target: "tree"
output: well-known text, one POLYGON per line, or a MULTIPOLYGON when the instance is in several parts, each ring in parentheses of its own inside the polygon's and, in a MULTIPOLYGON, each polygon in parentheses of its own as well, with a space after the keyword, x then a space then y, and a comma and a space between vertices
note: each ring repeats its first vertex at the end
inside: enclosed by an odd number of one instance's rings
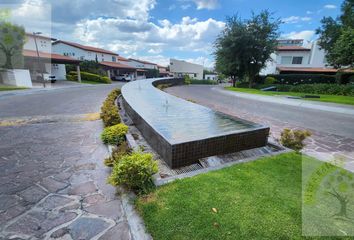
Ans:
POLYGON ((4 21, 3 20, 0 24, 0 67, 7 69, 11 69, 15 68, 22 67, 23 63, 23 56, 22 54, 23 46, 25 43, 25 31, 23 27, 4 21))
POLYGON ((270 59, 270 54, 274 52, 276 48, 279 35, 278 29, 281 22, 279 19, 274 19, 271 13, 266 10, 257 15, 253 13, 251 19, 247 20, 241 20, 237 15, 232 17, 227 18, 225 28, 215 41, 215 48, 216 70, 219 72, 231 77, 235 86, 236 78, 244 79, 248 79, 251 88, 255 77, 264 66, 266 62, 270 59))
POLYGON ((320 47, 326 51, 326 58, 329 64, 336 68, 340 68, 346 66, 353 67, 354 65, 353 57, 354 47, 354 38, 352 37, 353 33, 354 25, 354 0, 345 0, 341 7, 341 15, 335 19, 331 17, 324 17, 321 21, 322 26, 316 30, 316 33, 320 35, 319 39, 319 43, 320 47))

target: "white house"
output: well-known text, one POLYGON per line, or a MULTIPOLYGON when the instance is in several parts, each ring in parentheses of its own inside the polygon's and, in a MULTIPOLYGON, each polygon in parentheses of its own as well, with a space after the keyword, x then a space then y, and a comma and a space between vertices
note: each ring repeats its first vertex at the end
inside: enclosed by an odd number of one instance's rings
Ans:
POLYGON ((218 79, 218 75, 216 74, 205 74, 204 79, 208 80, 212 80, 216 81, 218 79))
POLYGON ((267 62, 266 67, 260 71, 260 75, 274 74, 281 73, 304 73, 321 72, 326 73, 333 72, 334 68, 327 67, 327 64, 324 50, 320 49, 317 40, 304 45, 304 40, 300 39, 285 39, 278 41, 278 46, 276 52, 271 55, 272 60, 267 62))
POLYGON ((128 65, 129 61, 126 59, 111 51, 100 48, 93 47, 71 42, 59 40, 52 44, 53 51, 79 60, 97 61, 107 72, 108 77, 115 79, 118 75, 126 74, 136 78, 136 69, 134 66, 128 65))
POLYGON ((52 46, 53 50, 54 53, 58 53, 67 56, 83 61, 84 60, 89 60, 101 62, 117 62, 117 60, 118 54, 115 53, 104 49, 88 46, 83 45, 76 43, 65 41, 60 40, 53 42, 52 46))
POLYGON ((157 64, 142 60, 137 59, 129 58, 129 62, 127 64, 138 69, 158 69, 158 68, 157 64))
POLYGON ((34 35, 30 33, 26 33, 26 42, 23 49, 24 49, 23 54, 25 58, 25 68, 30 69, 32 80, 35 81, 39 77, 36 71, 38 71, 38 58, 37 49, 39 53, 40 61, 44 66, 42 70, 46 74, 55 76, 56 80, 66 80, 66 71, 65 64, 79 64, 79 61, 75 60, 75 59, 68 56, 52 53, 52 38, 40 35, 34 35), (36 42, 38 44, 36 49, 36 42))
POLYGON ((171 59, 170 60, 170 71, 173 75, 175 77, 182 77, 186 75, 194 79, 203 79, 203 66, 198 64, 190 63, 183 60, 171 59))

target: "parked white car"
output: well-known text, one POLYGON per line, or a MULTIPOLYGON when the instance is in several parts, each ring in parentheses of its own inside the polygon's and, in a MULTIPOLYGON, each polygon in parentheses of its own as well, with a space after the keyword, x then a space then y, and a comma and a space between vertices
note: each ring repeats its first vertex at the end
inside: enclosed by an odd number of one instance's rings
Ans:
POLYGON ((114 80, 123 81, 132 81, 134 80, 134 76, 133 75, 125 74, 121 74, 117 76, 116 75, 114 80))
MULTIPOLYGON (((53 83, 57 80, 56 79, 55 75, 52 75, 46 72, 44 72, 43 75, 44 81, 49 81, 53 83)), ((32 77, 37 81, 41 82, 43 81, 42 77, 42 73, 39 72, 39 71, 35 71, 37 72, 34 72, 32 77)))

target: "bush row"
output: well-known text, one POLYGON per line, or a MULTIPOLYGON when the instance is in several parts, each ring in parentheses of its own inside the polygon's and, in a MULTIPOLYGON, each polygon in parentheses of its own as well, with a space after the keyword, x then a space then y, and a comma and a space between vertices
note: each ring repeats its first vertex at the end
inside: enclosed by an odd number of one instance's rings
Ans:
MULTIPOLYGON (((86 72, 80 72, 81 78, 81 80, 88 81, 103 83, 109 84, 112 83, 110 78, 109 78, 105 76, 101 76, 99 75, 86 72)), ((77 81, 77 72, 73 71, 72 71, 66 76, 68 80, 73 81, 77 81)))
POLYGON ((217 83, 217 81, 209 80, 203 80, 191 79, 191 84, 196 84, 211 85, 216 85, 217 83))
POLYGON ((346 84, 348 85, 334 84, 303 84, 299 85, 276 85, 278 91, 289 92, 297 92, 313 94, 320 94, 335 95, 350 96, 354 96, 354 85, 346 84))
POLYGON ((115 125, 120 123, 121 121, 120 116, 118 111, 118 107, 116 106, 115 102, 117 98, 120 94, 121 93, 120 89, 115 89, 110 93, 104 102, 101 108, 101 111, 100 116, 103 122, 105 127, 107 127, 115 125))
POLYGON ((272 74, 265 76, 257 76, 254 81, 258 84, 267 84, 269 79, 274 79, 273 83, 278 84, 292 85, 307 84, 343 84, 354 83, 354 73, 350 72, 339 72, 335 75, 317 74, 272 74))
POLYGON ((157 162, 153 158, 151 154, 145 154, 139 151, 132 151, 127 142, 125 136, 128 131, 128 127, 121 122, 117 106, 116 106, 115 101, 120 93, 120 89, 115 89, 108 95, 101 108, 101 117, 105 126, 106 126, 101 135, 102 141, 106 144, 116 145, 117 146, 113 151, 110 157, 104 160, 105 165, 113 168, 108 180, 109 183, 115 186, 120 185, 139 194, 146 193, 154 188, 153 176, 158 170, 157 162))

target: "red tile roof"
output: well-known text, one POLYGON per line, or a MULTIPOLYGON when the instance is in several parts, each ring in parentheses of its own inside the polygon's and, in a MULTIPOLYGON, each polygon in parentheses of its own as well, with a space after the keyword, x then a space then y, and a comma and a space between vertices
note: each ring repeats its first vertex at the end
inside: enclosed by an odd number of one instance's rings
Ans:
MULTIPOLYGON (((39 52, 39 54, 40 58, 47 59, 54 61, 59 61, 65 63, 65 62, 70 63, 79 63, 80 61, 76 59, 58 54, 51 53, 39 52)), ((38 58, 37 57, 37 52, 32 50, 25 50, 24 48, 23 53, 22 51, 24 57, 38 58)))
POLYGON ((130 60, 142 63, 146 64, 157 65, 157 64, 150 62, 142 60, 135 59, 131 58, 128 59, 130 60))
POLYGON ((103 62, 99 62, 99 64, 110 67, 114 68, 127 69, 135 69, 135 68, 128 65, 114 62, 110 62, 104 61, 103 62))
POLYGON ((77 48, 89 51, 97 52, 102 53, 109 54, 113 55, 118 56, 118 54, 111 51, 106 50, 104 49, 88 46, 83 45, 76 43, 65 41, 60 40, 55 42, 54 41, 53 45, 60 43, 66 44, 77 48))
POLYGON ((277 49, 277 51, 309 51, 312 49, 302 47, 300 46, 278 46, 277 49))
POLYGON ((118 60, 121 61, 127 61, 127 62, 130 60, 121 56, 118 56, 118 60))

